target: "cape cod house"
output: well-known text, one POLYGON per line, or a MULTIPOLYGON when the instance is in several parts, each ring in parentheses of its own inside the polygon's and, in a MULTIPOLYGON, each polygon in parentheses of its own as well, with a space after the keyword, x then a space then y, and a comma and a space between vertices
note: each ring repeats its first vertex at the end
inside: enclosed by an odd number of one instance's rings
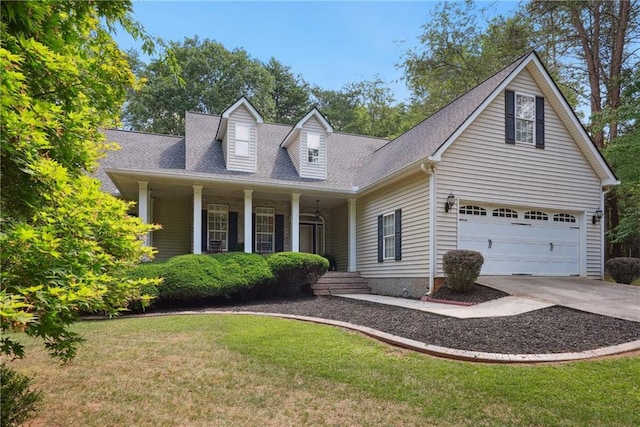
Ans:
POLYGON ((185 137, 179 137, 115 130, 105 130, 107 138, 122 147, 104 159, 97 173, 107 191, 137 203, 139 217, 163 226, 146 238, 162 258, 188 253, 240 250, 248 252, 298 251, 334 255, 338 270, 360 272, 374 292, 398 296, 405 288, 415 297, 433 289, 435 279, 443 276, 442 256, 455 248, 479 250, 485 257, 482 275, 528 274, 533 275, 602 277, 604 255, 602 209, 604 192, 618 181, 535 53, 525 55, 393 141, 336 132, 318 109, 312 110, 292 126, 266 122, 246 98, 241 98, 219 116, 187 112, 185 137))

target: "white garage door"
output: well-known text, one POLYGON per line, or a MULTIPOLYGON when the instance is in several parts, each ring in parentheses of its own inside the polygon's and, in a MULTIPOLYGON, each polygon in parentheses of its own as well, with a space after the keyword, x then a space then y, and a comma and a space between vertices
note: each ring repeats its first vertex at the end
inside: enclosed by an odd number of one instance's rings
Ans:
POLYGON ((481 252, 485 259, 481 274, 488 275, 522 274, 560 276, 579 275, 579 226, 576 216, 566 213, 549 213, 544 211, 486 207, 473 205, 460 206, 459 212, 458 245, 460 249, 469 249, 481 252))

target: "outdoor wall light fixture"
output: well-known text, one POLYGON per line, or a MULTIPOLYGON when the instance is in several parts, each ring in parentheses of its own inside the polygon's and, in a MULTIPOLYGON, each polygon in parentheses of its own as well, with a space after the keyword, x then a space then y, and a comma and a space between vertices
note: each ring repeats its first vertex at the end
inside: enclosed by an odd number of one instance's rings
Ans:
POLYGON ((316 219, 319 219, 321 215, 319 209, 319 200, 316 200, 316 209, 315 214, 314 214, 316 219))
POLYGON ((595 211, 595 213, 592 218, 592 222, 594 225, 598 223, 599 223, 603 216, 603 212, 601 208, 599 206, 595 211))
POLYGON ((445 205, 445 212, 447 212, 447 213, 452 209, 455 204, 455 196, 451 191, 450 193, 447 197, 445 205))

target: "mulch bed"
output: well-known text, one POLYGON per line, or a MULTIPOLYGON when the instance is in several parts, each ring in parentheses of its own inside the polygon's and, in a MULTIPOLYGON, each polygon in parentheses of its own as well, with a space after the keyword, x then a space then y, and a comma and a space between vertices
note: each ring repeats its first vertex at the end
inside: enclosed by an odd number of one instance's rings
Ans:
POLYGON ((433 301, 446 301, 473 304, 481 303, 508 296, 509 294, 496 289, 476 284, 471 291, 464 293, 452 291, 446 285, 441 287, 429 298, 433 301))
MULTIPOLYGON (((456 349, 508 354, 541 354, 585 351, 624 343, 640 339, 640 323, 593 314, 559 306, 555 306, 515 316, 469 319, 460 319, 398 307, 337 297, 307 297, 295 299, 278 299, 211 307, 207 310, 232 311, 249 311, 309 316, 348 322, 429 344, 456 349)), ((496 295, 491 288, 479 289, 472 302, 494 299, 496 295)), ((451 294, 438 292, 441 297, 452 298, 451 294)))

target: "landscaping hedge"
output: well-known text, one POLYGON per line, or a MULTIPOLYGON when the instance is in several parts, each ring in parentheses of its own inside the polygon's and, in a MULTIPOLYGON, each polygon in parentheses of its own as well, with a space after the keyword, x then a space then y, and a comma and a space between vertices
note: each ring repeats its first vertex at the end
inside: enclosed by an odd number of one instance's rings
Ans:
POLYGON ((640 278, 640 258, 624 257, 610 258, 605 264, 605 269, 610 276, 618 283, 630 284, 636 279, 640 278))
POLYGON ((448 287, 454 291, 461 292, 466 292, 472 289, 480 273, 484 260, 483 256, 480 252, 468 250, 453 250, 446 253, 443 257, 443 268, 446 278, 446 283, 448 287))
MULTIPOLYGON (((329 268, 329 262, 325 258, 318 255, 302 253, 283 252, 264 256, 256 254, 238 253, 227 253, 211 255, 184 255, 175 257, 165 261, 139 264, 128 276, 133 279, 146 278, 162 278, 162 283, 158 286, 149 285, 143 289, 144 293, 155 297, 156 302, 188 301, 220 297, 236 297, 244 299, 260 297, 300 295, 306 286, 313 282, 329 268)), ((131 304, 130 309, 140 309, 139 304, 131 304)))
POLYGON ((306 253, 282 252, 268 255, 265 258, 275 277, 275 285, 271 291, 278 296, 293 296, 301 294, 305 286, 315 282, 317 278, 326 272, 329 267, 329 261, 325 258, 319 255, 306 253))
POLYGON ((131 277, 135 278, 146 277, 163 279, 162 284, 155 289, 147 289, 145 293, 155 296, 158 302, 169 301, 178 301, 200 299, 216 297, 229 297, 257 286, 262 283, 272 281, 274 276, 264 258, 258 254, 235 253, 209 255, 184 255, 171 258, 165 262, 141 264, 131 272, 131 277))

